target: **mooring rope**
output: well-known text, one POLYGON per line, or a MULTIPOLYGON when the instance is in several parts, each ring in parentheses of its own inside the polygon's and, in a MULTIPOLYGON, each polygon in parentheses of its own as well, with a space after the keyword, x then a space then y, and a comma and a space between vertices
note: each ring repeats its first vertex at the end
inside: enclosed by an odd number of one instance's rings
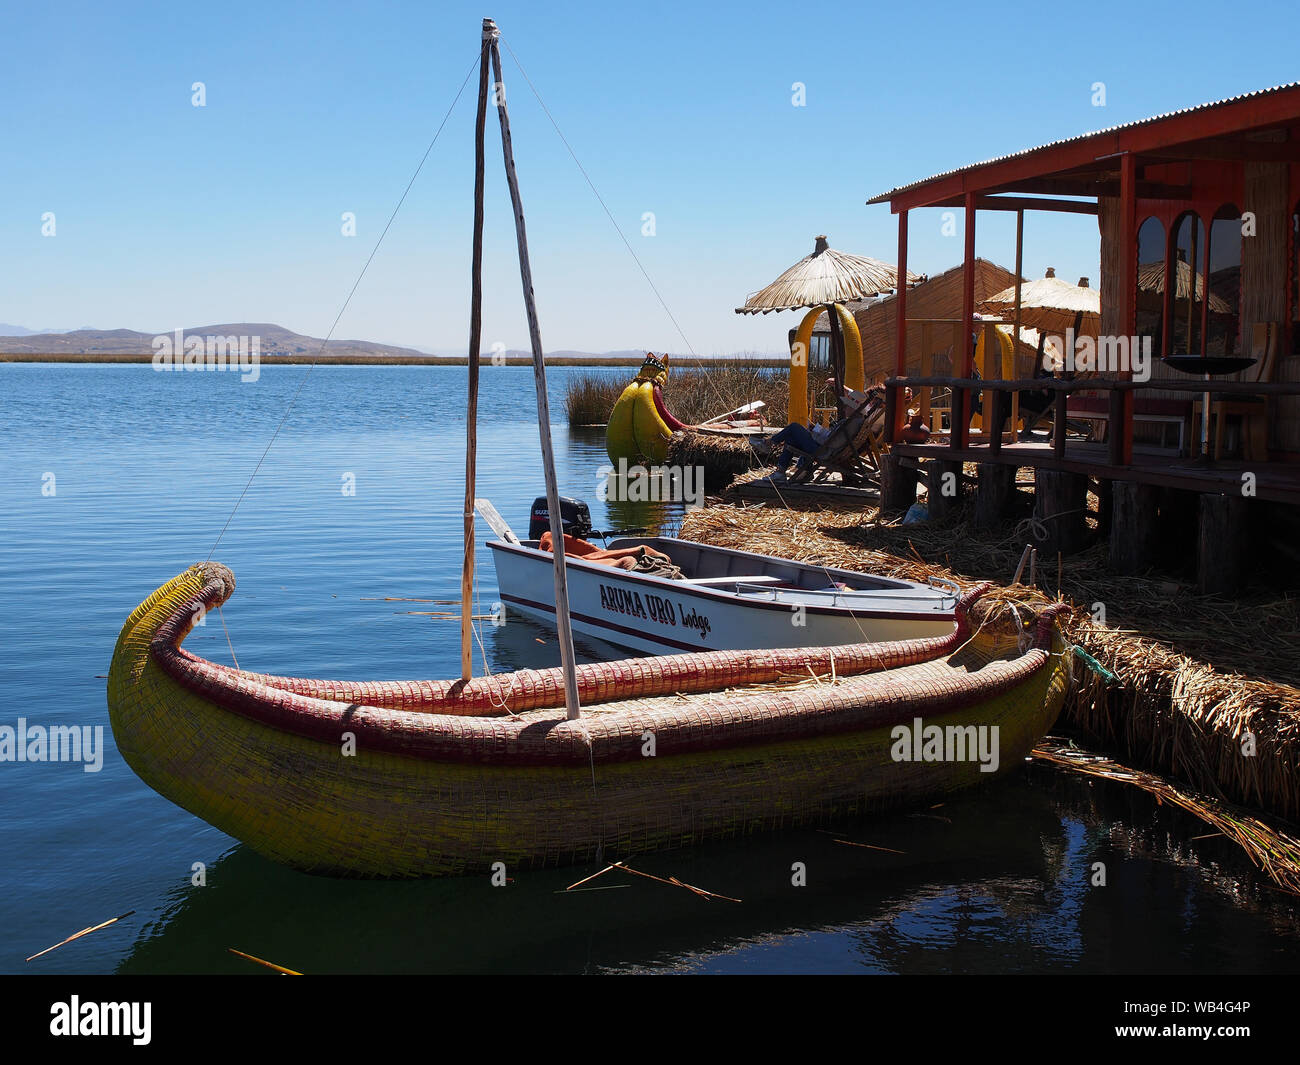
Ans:
POLYGON ((449 119, 479 61, 479 55, 476 51, 475 57, 434 135, 414 171, 336 316, 328 332, 318 348, 264 450, 220 531, 205 561, 210 561, 266 459, 279 433, 283 428, 324 349, 332 337, 357 290, 449 119))
POLYGON ((229 631, 224 618, 224 612, 219 605, 218 610, 219 615, 234 665, 236 669, 240 668, 237 658, 234 651, 229 631))

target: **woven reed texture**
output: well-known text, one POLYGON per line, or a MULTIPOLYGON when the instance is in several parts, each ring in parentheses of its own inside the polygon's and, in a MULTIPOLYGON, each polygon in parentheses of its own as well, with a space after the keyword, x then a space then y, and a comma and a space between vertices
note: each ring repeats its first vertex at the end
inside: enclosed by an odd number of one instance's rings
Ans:
MULTIPOLYGON (((890 726, 921 716, 927 725, 997 725, 1002 772, 1015 766, 1051 725, 1064 699, 1068 675, 1054 621, 1044 616, 1031 649, 980 632, 937 653, 880 669, 890 655, 863 651, 862 671, 832 685, 728 690, 764 674, 706 662, 728 654, 673 656, 693 661, 714 687, 679 696, 640 674, 658 694, 612 700, 622 663, 612 663, 604 700, 589 705, 581 722, 568 722, 551 706, 506 719, 420 713, 322 700, 276 688, 174 650, 199 602, 225 600, 234 582, 225 568, 209 564, 186 571, 159 589, 131 614, 120 635, 109 678, 110 717, 119 749, 137 774, 161 794, 272 859, 307 870, 338 875, 399 877, 483 873, 497 860, 513 867, 569 863, 807 824, 917 800, 989 779, 976 762, 894 762, 890 726), (170 646, 183 684, 158 661, 170 646), (641 756, 647 732, 655 734, 656 756, 641 756), (345 732, 355 735, 356 755, 344 754, 345 732), (271 707, 276 724, 259 719, 271 707)), ((804 660, 829 661, 826 652, 799 651, 804 660)), ((670 679, 689 676, 688 661, 670 679)))
MULTIPOLYGON (((922 375, 930 368, 923 363, 921 351, 923 328, 920 320, 958 319, 963 312, 963 269, 960 265, 932 277, 909 291, 907 297, 907 315, 912 321, 907 326, 907 374, 922 375)), ((868 383, 880 382, 895 373, 896 364, 897 309, 895 296, 878 301, 854 313, 863 343, 865 376, 868 383)), ((990 295, 1014 283, 1014 273, 992 262, 977 257, 974 264, 976 306, 990 295)), ((1016 351, 1016 373, 1025 378, 1032 377, 1037 367, 1037 336, 1022 328, 1016 351)), ((942 324, 932 326, 932 347, 937 351, 951 351, 951 327, 942 324)), ((937 374, 945 369, 941 360, 934 368, 937 374)), ((956 365, 950 354, 947 360, 948 370, 956 365)))
MULTIPOLYGON (((755 651, 714 651, 578 665, 579 698, 584 706, 614 700, 725 689, 743 684, 773 683, 790 674, 835 673, 842 676, 894 668, 950 653, 970 635, 966 618, 971 605, 990 585, 975 586, 956 605, 954 631, 948 636, 823 648, 755 651)), ((182 607, 160 623, 155 639, 156 650, 165 669, 181 682, 219 687, 241 681, 319 699, 422 714, 453 714, 461 716, 496 716, 564 706, 563 674, 559 668, 520 671, 464 681, 391 681, 359 682, 285 677, 237 670, 206 661, 176 646, 187 634, 191 612, 182 607)), ((208 579, 194 599, 206 609, 216 609, 233 590, 233 575, 208 579)))

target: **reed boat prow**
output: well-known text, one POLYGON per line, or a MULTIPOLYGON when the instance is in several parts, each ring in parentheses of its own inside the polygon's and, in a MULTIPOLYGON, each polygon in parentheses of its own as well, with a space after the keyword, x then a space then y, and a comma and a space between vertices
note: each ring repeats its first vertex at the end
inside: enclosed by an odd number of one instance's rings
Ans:
POLYGON ((364 876, 448 875, 486 869, 495 860, 517 865, 557 864, 799 824, 912 802, 984 780, 1017 764, 1056 719, 1069 677, 1052 608, 1043 609, 1026 648, 969 621, 984 585, 962 597, 949 635, 889 643, 754 651, 724 651, 586 664, 577 668, 586 717, 568 722, 561 670, 529 670, 466 681, 355 682, 269 676, 207 662, 180 646, 199 617, 228 600, 236 584, 230 569, 211 562, 189 568, 155 591, 128 617, 117 642, 107 684, 110 716, 118 748, 136 773, 162 795, 271 858, 311 871, 364 876), (895 730, 919 720, 942 727, 995 729, 998 764, 891 758, 895 730))

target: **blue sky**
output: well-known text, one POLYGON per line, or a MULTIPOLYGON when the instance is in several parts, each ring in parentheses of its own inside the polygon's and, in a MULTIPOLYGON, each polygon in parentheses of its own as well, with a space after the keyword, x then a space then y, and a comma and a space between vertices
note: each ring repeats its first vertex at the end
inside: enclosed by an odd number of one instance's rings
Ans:
MULTIPOLYGON (((697 352, 781 351, 793 314, 742 319, 731 310, 805 253, 823 231, 837 249, 894 261, 897 225, 887 206, 865 207, 867 197, 929 174, 1043 142, 1294 79, 1294 8, 1281 3, 1182 3, 1171 11, 1135 3, 1072 5, 877 5, 701 4, 664 0, 652 5, 395 3, 10 4, 5 14, 5 62, 0 67, 0 320, 32 328, 89 326, 157 331, 218 322, 271 321, 311 335, 326 331, 477 52, 481 16, 494 17, 697 352), (340 234, 342 212, 356 213, 357 237, 340 234), (193 82, 206 83, 206 107, 191 106, 193 82), (806 107, 791 105, 793 82, 806 84, 806 107), (1091 105, 1096 81, 1106 84, 1106 107, 1091 105), (43 214, 54 212, 56 236, 41 236, 43 214), (655 236, 641 236, 643 213, 655 213, 655 236)), ((506 52, 505 76, 546 349, 685 348, 506 52)), ((463 352, 467 335, 475 81, 471 82, 342 322, 337 335, 463 352)), ((490 128, 484 345, 527 346, 511 219, 495 126, 490 128)), ((1026 274, 1099 277, 1095 219, 1037 214, 1026 220, 1026 274)), ((914 215, 910 268, 935 273, 960 260, 960 236, 943 237, 938 210, 914 215)), ((1014 219, 981 216, 977 254, 1012 265, 1014 219)))

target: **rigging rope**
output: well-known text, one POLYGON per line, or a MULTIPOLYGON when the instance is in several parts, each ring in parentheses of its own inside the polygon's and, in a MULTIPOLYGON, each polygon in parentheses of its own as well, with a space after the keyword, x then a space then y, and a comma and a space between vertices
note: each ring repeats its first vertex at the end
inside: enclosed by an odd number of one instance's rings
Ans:
POLYGON ((256 465, 220 531, 206 560, 210 561, 225 534, 295 405, 322 352, 332 337, 367 271, 450 117, 479 61, 479 55, 476 51, 475 57, 442 120, 365 262, 325 337, 318 348, 256 465))
MULTIPOLYGON (((591 190, 617 234, 676 330, 699 369, 704 370, 705 379, 714 390, 721 403, 730 403, 729 399, 723 396, 709 375, 703 359, 696 353, 682 328, 612 214, 578 157, 506 39, 503 35, 499 41, 505 48, 591 190)), ((771 487, 778 501, 788 512, 793 513, 793 509, 781 492, 776 483, 772 482, 771 487)), ((850 606, 849 612, 864 639, 866 634, 861 622, 850 606)), ((828 580, 834 581, 826 565, 819 565, 828 580)), ((751 452, 757 453, 751 440, 747 435, 744 440, 751 452)))

